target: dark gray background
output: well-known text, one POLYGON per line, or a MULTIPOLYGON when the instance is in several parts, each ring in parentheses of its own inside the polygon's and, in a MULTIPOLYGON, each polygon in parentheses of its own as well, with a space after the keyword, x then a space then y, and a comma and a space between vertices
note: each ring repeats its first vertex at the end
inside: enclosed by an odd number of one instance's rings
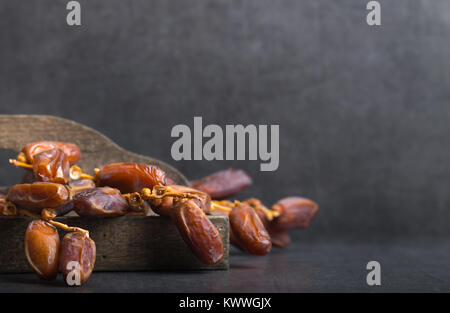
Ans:
MULTIPOLYGON (((44 0, 36 1, 2 0, 0 6, 0 113, 50 114, 72 119, 101 131, 126 149, 165 160, 193 179, 230 166, 247 169, 256 182, 243 196, 257 196, 269 204, 286 195, 302 195, 316 200, 322 207, 312 227, 306 231, 297 233, 298 239, 323 237, 369 239, 424 237, 449 234, 450 202, 449 188, 450 84, 450 0, 423 1, 411 0, 382 1, 382 27, 369 27, 366 23, 366 0, 243 0, 159 1, 133 0, 82 0, 82 27, 68 27, 65 21, 67 1, 44 0), (277 172, 259 172, 259 162, 196 161, 174 162, 170 155, 170 128, 179 123, 192 125, 193 116, 202 116, 205 124, 280 124, 280 166, 277 172)), ((18 171, 7 170, 6 159, 2 167, 1 184, 10 184, 18 171)))

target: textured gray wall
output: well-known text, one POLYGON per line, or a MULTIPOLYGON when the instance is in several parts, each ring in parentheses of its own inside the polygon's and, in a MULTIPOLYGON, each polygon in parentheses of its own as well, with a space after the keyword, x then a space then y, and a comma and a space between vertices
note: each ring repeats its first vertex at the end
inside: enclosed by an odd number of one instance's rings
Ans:
MULTIPOLYGON (((384 235, 388 238, 413 234, 421 236, 450 234, 449 158, 450 114, 450 0, 425 1, 411 0, 382 1, 382 27, 369 27, 365 22, 365 0, 204 0, 200 1, 136 0, 80 0, 83 11, 81 28, 72 28, 65 25, 66 1, 45 0, 35 1, 2 0, 0 6, 0 113, 51 114, 75 120, 99 130, 127 149, 169 161, 192 179, 229 166, 247 169, 255 179, 255 185, 243 195, 257 195, 269 204, 286 195, 298 194, 313 198, 321 204, 321 211, 312 228, 298 236, 328 235, 367 238, 384 235), (170 156, 170 129, 177 123, 191 123, 195 115, 203 116, 204 124, 280 124, 280 168, 272 173, 258 172, 259 162, 196 161, 174 162, 170 156)), ((2 174, 3 182, 13 176, 2 174)))

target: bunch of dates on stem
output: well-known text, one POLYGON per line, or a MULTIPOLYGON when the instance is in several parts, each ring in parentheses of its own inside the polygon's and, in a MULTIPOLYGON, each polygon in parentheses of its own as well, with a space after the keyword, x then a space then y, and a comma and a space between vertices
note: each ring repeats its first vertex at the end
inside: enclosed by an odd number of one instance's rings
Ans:
POLYGON ((245 171, 230 169, 218 172, 196 181, 191 181, 191 187, 177 185, 157 166, 138 163, 112 163, 95 170, 93 175, 85 173, 75 164, 81 159, 81 152, 78 146, 72 143, 49 141, 41 141, 27 144, 15 159, 9 160, 12 165, 32 171, 35 182, 27 184, 18 184, 11 187, 6 195, 0 195, 0 216, 27 216, 33 218, 25 232, 25 254, 31 269, 43 280, 54 280, 60 270, 67 286, 80 286, 88 280, 95 266, 96 244, 85 229, 60 223, 55 218, 73 212, 80 216, 95 218, 146 215, 152 212, 171 219, 186 244, 195 256, 204 264, 215 264, 222 259, 224 252, 223 241, 220 234, 207 216, 214 212, 228 216, 230 225, 230 242, 252 255, 267 255, 273 246, 285 247, 290 243, 289 229, 308 227, 318 209, 318 205, 309 199, 297 197, 284 198, 269 208, 255 198, 238 201, 223 200, 233 196, 250 186, 253 182, 245 171), (65 232, 61 241, 59 231, 65 232))

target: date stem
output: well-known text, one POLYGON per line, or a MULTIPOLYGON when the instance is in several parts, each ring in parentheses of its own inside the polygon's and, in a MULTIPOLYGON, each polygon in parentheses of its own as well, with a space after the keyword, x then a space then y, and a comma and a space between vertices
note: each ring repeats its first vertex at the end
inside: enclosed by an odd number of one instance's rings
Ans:
POLYGON ((188 192, 179 192, 173 191, 173 189, 169 186, 167 186, 157 185, 152 188, 154 189, 147 188, 143 188, 141 192, 141 195, 144 200, 158 199, 162 199, 167 197, 171 197, 191 199, 196 199, 201 201, 201 199, 198 195, 192 194, 188 192))
POLYGON ((52 225, 56 227, 64 230, 68 232, 81 232, 88 236, 89 236, 89 231, 78 227, 72 227, 62 223, 52 220, 55 217, 54 210, 50 209, 42 209, 42 215, 40 216, 36 214, 30 212, 24 209, 18 208, 11 202, 4 199, 0 199, 0 203, 6 204, 8 209, 8 215, 15 216, 19 216, 19 215, 31 217, 31 218, 44 220, 52 225))
POLYGON ((272 220, 280 215, 279 211, 271 210, 264 206, 265 205, 259 204, 261 205, 252 206, 255 210, 259 210, 263 212, 265 215, 265 216, 268 221, 272 221, 272 220))
POLYGON ((28 169, 33 169, 33 165, 27 163, 14 159, 9 159, 9 163, 10 163, 16 167, 20 167, 28 169))
MULTIPOLYGON (((223 211, 228 212, 232 211, 232 209, 242 204, 243 203, 237 200, 233 202, 226 200, 219 201, 215 200, 213 200, 211 206, 211 211, 215 210, 219 210, 223 211)), ((272 221, 272 220, 280 215, 280 212, 276 210, 271 210, 269 209, 258 201, 258 203, 254 203, 252 202, 246 203, 246 201, 243 202, 249 205, 253 208, 253 209, 262 211, 265 215, 265 216, 268 221, 272 221)))
POLYGON ((212 212, 216 210, 227 212, 231 212, 233 210, 231 209, 235 206, 234 202, 233 205, 232 203, 233 207, 231 207, 228 205, 232 202, 226 201, 222 201, 212 200, 211 203, 210 212, 212 212), (225 205, 222 204, 226 203, 225 204, 225 205))
POLYGON ((20 214, 36 219, 40 219, 44 220, 52 225, 56 227, 64 230, 68 232, 79 232, 83 233, 88 236, 89 236, 89 231, 86 230, 79 227, 72 227, 60 222, 55 221, 51 219, 47 219, 42 216, 37 215, 30 212, 24 209, 17 209, 20 214))
POLYGON ((74 165, 70 167, 70 177, 72 180, 87 179, 95 180, 95 177, 85 173, 84 174, 81 168, 75 165, 74 165))

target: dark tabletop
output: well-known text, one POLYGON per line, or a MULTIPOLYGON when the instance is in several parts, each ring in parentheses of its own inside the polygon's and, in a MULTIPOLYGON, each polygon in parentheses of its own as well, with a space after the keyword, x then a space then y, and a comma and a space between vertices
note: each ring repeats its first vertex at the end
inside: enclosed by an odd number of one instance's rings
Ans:
POLYGON ((7 292, 217 292, 435 292, 450 291, 450 270, 448 242, 423 241, 419 243, 406 241, 363 244, 359 243, 341 243, 337 242, 300 242, 294 243, 286 249, 274 249, 270 255, 265 257, 255 257, 249 256, 233 248, 230 258, 231 268, 227 271, 163 272, 95 272, 85 286, 77 288, 69 288, 65 287, 60 276, 55 282, 42 282, 33 274, 0 274, 0 292, 7 292), (366 282, 366 265, 371 259, 381 263, 381 286, 369 287, 366 282))

